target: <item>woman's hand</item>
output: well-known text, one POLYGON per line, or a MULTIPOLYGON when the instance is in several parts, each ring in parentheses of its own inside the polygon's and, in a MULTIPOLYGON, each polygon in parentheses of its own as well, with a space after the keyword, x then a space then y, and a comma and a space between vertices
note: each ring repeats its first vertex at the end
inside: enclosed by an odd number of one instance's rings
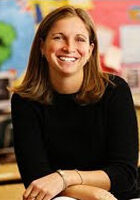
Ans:
POLYGON ((82 200, 117 200, 111 193, 106 190, 105 190, 101 188, 85 185, 76 185, 68 187, 65 191, 61 192, 60 196, 66 196, 71 197, 82 200))
POLYGON ((107 191, 101 188, 95 187, 94 186, 92 191, 93 199, 98 200, 117 200, 114 196, 114 195, 107 191))
POLYGON ((24 193, 23 196, 23 200, 49 200, 56 196, 58 194, 63 190, 63 180, 59 174, 55 172, 51 174, 38 179, 33 181, 28 187, 24 193))

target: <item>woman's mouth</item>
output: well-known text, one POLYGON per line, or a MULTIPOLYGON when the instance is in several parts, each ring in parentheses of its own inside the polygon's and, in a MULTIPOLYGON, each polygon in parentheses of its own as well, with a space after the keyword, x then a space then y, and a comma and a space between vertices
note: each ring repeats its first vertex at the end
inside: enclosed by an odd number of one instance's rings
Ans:
POLYGON ((74 62, 79 58, 72 57, 58 56, 59 60, 61 60, 63 62, 74 62))

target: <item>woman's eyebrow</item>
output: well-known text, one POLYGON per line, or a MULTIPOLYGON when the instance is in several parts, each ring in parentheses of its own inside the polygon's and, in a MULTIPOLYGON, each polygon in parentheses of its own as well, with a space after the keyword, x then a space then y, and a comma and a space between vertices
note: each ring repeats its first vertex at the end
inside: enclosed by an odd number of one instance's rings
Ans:
MULTIPOLYGON (((53 36, 57 35, 61 35, 65 36, 65 34, 61 32, 58 32, 50 34, 53 36)), ((83 38, 88 39, 87 36, 83 35, 85 34, 78 34, 80 33, 76 34, 76 36, 81 37, 85 37, 83 38)))
POLYGON ((87 36, 86 36, 83 34, 77 34, 77 36, 80 36, 81 38, 81 36, 85 38, 86 39, 88 39, 87 36))
POLYGON ((57 34, 64 35, 63 33, 59 32, 57 33, 52 33, 51 35, 53 36, 57 34))

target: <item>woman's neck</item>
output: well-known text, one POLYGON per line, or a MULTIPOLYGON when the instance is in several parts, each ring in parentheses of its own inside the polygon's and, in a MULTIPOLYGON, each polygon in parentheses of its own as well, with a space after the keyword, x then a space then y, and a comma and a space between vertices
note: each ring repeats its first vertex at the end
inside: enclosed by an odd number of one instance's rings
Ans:
POLYGON ((66 94, 70 94, 78 92, 82 84, 83 80, 83 71, 82 73, 78 73, 78 75, 69 76, 65 77, 67 76, 64 77, 63 75, 63 77, 56 74, 54 75, 56 76, 51 77, 51 83, 54 89, 59 93, 66 94))

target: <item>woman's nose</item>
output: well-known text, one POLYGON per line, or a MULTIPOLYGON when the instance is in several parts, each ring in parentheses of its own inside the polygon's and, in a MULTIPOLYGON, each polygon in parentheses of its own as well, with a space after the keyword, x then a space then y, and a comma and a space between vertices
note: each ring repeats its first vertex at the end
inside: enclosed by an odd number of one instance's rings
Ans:
POLYGON ((66 53, 71 53, 75 52, 76 48, 76 46, 74 42, 70 41, 66 43, 63 47, 63 51, 68 52, 66 53))

